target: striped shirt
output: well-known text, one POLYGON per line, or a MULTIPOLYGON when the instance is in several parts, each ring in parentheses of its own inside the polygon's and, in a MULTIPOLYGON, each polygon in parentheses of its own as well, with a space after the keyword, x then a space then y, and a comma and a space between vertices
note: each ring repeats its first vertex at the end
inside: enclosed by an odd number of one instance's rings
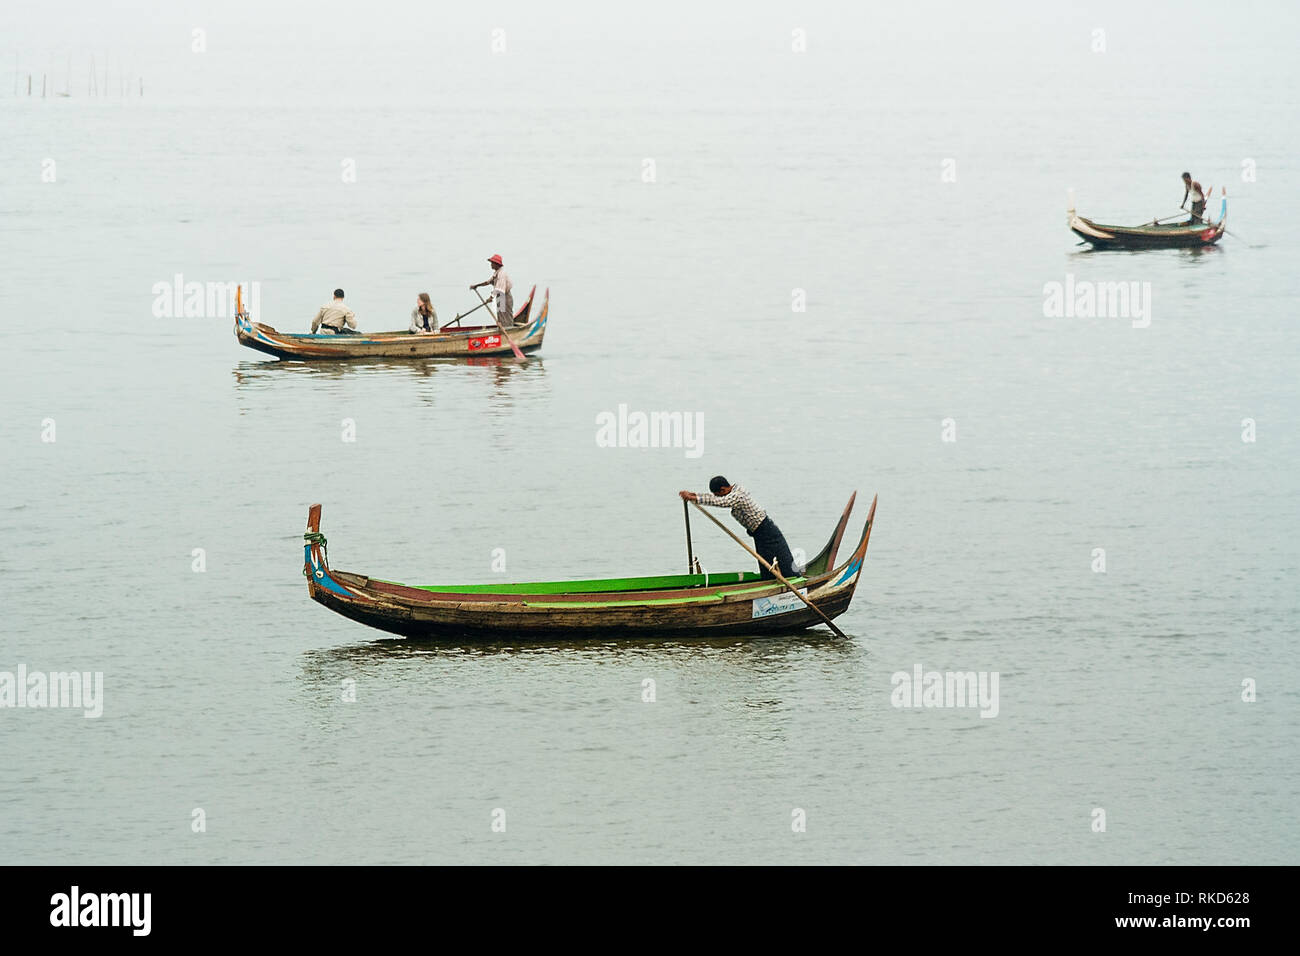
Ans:
POLYGON ((511 294, 514 286, 504 268, 495 270, 493 277, 490 281, 494 292, 498 294, 511 294))
POLYGON ((706 492, 698 493, 698 504, 714 507, 729 508, 733 517, 751 533, 767 518, 766 513, 752 498, 744 487, 738 484, 732 486, 731 492, 721 496, 706 492))

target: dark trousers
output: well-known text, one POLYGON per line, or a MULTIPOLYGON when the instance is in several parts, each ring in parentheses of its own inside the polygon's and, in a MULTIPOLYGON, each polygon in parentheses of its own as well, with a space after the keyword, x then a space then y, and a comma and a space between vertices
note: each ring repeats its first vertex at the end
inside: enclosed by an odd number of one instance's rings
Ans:
POLYGON ((1196 224, 1204 222, 1203 218, 1206 206, 1206 201, 1192 202, 1191 213, 1192 217, 1189 223, 1196 224))
MULTIPOLYGON (((778 527, 769 516, 754 530, 748 533, 754 538, 754 550, 766 560, 776 565, 782 574, 787 577, 794 576, 793 558, 786 540, 778 527)), ((773 579, 774 575, 765 567, 759 566, 762 579, 773 579)))

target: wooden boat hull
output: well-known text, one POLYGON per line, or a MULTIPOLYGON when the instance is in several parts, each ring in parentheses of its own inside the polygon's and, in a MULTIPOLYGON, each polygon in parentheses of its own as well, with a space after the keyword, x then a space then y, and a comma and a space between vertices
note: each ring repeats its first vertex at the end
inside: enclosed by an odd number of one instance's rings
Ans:
MULTIPOLYGON (((435 334, 415 334, 405 331, 359 334, 304 334, 284 333, 241 314, 235 318, 235 335, 241 345, 287 360, 323 360, 417 358, 473 358, 513 355, 512 349, 495 325, 448 328, 435 334)), ((514 327, 505 331, 524 353, 541 349, 549 317, 549 289, 536 316, 531 315, 536 287, 516 314, 514 327)))
MULTIPOLYGON (((760 579, 755 572, 519 584, 413 587, 329 569, 323 537, 319 533, 320 505, 311 506, 303 560, 310 598, 344 616, 380 630, 413 638, 491 641, 560 638, 566 639, 711 636, 786 633, 817 626, 823 620, 777 581, 760 579)), ((804 577, 790 580, 832 620, 850 607, 862 569, 876 507, 874 499, 856 550, 842 565, 832 567, 853 503, 851 498, 827 547, 810 562, 804 577)))
MULTIPOLYGON (((588 610, 549 610, 544 613, 527 613, 524 609, 479 611, 451 608, 398 610, 394 608, 369 609, 320 589, 311 596, 324 606, 362 624, 409 638, 481 641, 648 637, 749 635, 797 632, 823 623, 820 617, 802 605, 787 614, 754 619, 751 601, 731 603, 720 608, 689 608, 682 610, 656 610, 652 608, 605 609, 596 614, 588 610)), ((832 620, 846 611, 852 598, 851 592, 828 596, 808 595, 832 620)))
POLYGON ((1223 235, 1226 227, 1226 197, 1221 202, 1221 219, 1215 223, 1208 222, 1196 225, 1171 224, 1165 225, 1120 226, 1101 224, 1077 215, 1072 209, 1069 214, 1069 227, 1074 233, 1097 249, 1124 249, 1128 250, 1201 247, 1216 244, 1223 235))

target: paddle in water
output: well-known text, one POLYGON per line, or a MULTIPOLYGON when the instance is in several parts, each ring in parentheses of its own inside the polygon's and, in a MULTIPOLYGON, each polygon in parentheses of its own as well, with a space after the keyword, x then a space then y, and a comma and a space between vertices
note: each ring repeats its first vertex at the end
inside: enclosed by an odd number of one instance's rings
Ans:
POLYGON ((750 554, 778 580, 808 607, 821 617, 836 635, 841 638, 847 637, 822 610, 814 604, 787 580, 773 564, 762 557, 745 543, 719 520, 696 502, 692 501, 690 503, 750 554))
MULTIPOLYGON (((501 323, 497 315, 493 310, 492 314, 503 339, 509 344, 517 360, 521 362, 526 361, 525 355, 510 337, 501 323)), ((489 300, 484 300, 481 294, 475 289, 475 294, 482 300, 482 304, 486 306, 489 300)))

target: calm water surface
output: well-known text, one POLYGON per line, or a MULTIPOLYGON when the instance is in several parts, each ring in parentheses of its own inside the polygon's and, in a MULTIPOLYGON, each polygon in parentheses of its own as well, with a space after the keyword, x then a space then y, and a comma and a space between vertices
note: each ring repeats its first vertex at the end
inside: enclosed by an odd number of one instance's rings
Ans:
MULTIPOLYGON (((1187 13, 1210 33, 1119 5, 1062 18, 1029 3, 958 14, 942 7, 873 17, 771 5, 728 15, 673 8, 631 21, 597 7, 555 19, 527 7, 502 7, 510 52, 490 53, 492 22, 410 8, 298 28, 289 15, 238 5, 209 25, 209 53, 190 53, 188 20, 79 26, 57 40, 51 22, 14 20, 14 48, 84 56, 109 44, 148 77, 144 99, 87 99, 83 65, 66 100, 0 96, 0 304, 1 669, 103 671, 105 712, 0 710, 0 856, 11 862, 186 862, 446 862, 1297 863, 1298 724, 1297 255, 1287 185, 1297 180, 1295 8, 1187 13), (448 646, 393 641, 309 602, 299 567, 307 506, 321 501, 334 566, 417 583, 672 573, 685 561, 678 491, 720 472, 747 483, 797 547, 818 550, 852 490, 881 501, 863 578, 839 642, 825 632, 755 640, 448 646), (155 317, 155 282, 259 281, 263 322, 302 331, 334 285, 343 285, 364 329, 401 327, 419 290, 447 317, 468 307, 491 253, 502 252, 517 287, 550 287, 553 317, 542 355, 524 365, 439 362, 309 365, 278 363, 235 345, 229 316, 155 317), (1087 253, 1064 226, 1067 188, 1084 214, 1129 223, 1176 211, 1183 168, 1230 193, 1232 237, 1207 252, 1087 253), (891 706, 891 674, 915 667, 1000 674, 999 714, 891 706), (595 416, 619 407, 704 414, 704 452, 597 448, 595 416), (1044 317, 1044 284, 1148 281, 1152 319, 1044 317), (1169 71, 1154 49, 1213 59, 1213 69, 1169 71), (408 34, 425 38, 429 69, 402 55, 408 34), (363 66, 347 74, 318 65, 334 56, 363 66), (808 52, 790 53, 793 28, 808 30, 808 52), (1095 26, 1107 29, 1107 52, 1089 50, 1095 26)), ((697 519, 695 548, 711 570, 749 567, 734 544, 697 519)))

